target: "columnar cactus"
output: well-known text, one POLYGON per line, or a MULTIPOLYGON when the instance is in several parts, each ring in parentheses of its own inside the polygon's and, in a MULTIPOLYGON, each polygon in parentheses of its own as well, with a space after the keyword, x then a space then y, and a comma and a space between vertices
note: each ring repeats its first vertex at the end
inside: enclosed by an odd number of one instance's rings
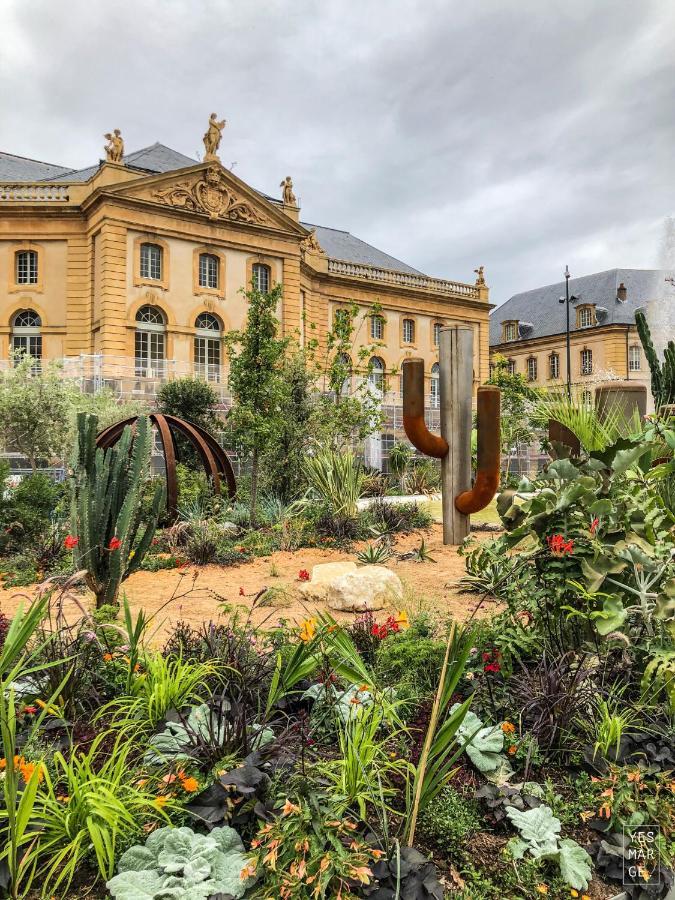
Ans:
POLYGON ((651 388, 656 410, 659 411, 662 407, 675 404, 675 342, 671 340, 665 348, 663 364, 659 359, 653 344, 649 327, 644 312, 638 311, 635 316, 637 329, 651 372, 651 388))
POLYGON ((97 417, 80 412, 78 416, 77 441, 73 463, 71 525, 74 535, 74 558, 77 569, 86 571, 86 582, 96 596, 96 607, 116 602, 120 584, 139 567, 152 541, 164 500, 164 484, 156 486, 149 513, 143 509, 143 492, 149 470, 151 431, 149 419, 139 416, 135 433, 127 426, 116 445, 104 451, 96 447, 97 417))

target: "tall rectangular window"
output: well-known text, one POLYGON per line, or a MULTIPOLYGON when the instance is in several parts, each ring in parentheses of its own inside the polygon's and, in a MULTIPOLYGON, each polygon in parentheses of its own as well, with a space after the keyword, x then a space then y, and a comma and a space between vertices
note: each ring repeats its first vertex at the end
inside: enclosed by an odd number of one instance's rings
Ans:
POLYGON ((434 323, 433 330, 433 343, 434 347, 439 347, 440 343, 440 334, 442 326, 441 323, 434 323))
POLYGON ((381 316, 375 315, 370 317, 370 335, 372 340, 382 340, 384 335, 384 321, 381 316))
POLYGON ((517 336, 517 323, 514 322, 504 323, 503 329, 504 341, 512 341, 516 340, 517 336))
POLYGON ((581 375, 591 375, 593 370, 592 350, 588 349, 581 350, 581 375))
POLYGON ((158 245, 150 243, 142 243, 140 250, 140 277, 154 280, 161 280, 162 276, 162 248, 158 245))
POLYGON ((629 371, 641 371, 641 348, 637 345, 631 345, 629 348, 629 371))
POLYGON ((578 327, 583 328, 593 327, 594 323, 594 311, 592 307, 586 306, 578 309, 578 327))
POLYGON ((414 343, 415 339, 415 322, 411 319, 407 318, 403 320, 402 334, 403 342, 406 343, 414 343))
POLYGON ((527 377, 528 381, 537 381, 537 359, 534 357, 529 357, 527 360, 527 377))
POLYGON ((254 264, 252 268, 252 278, 254 289, 262 293, 268 293, 270 289, 270 270, 269 266, 262 264, 254 264))
POLYGON ((213 289, 217 289, 219 285, 219 258, 213 254, 203 253, 199 257, 199 286, 213 289))
POLYGON ((516 373, 516 361, 512 359, 508 360, 508 371, 510 375, 515 375, 516 373))
POLYGON ((549 357, 549 378, 553 380, 559 378, 560 372, 560 359, 559 354, 555 353, 551 353, 549 357))
POLYGON ((15 254, 16 276, 16 284, 38 284, 38 255, 36 251, 30 250, 25 251, 20 251, 15 254))

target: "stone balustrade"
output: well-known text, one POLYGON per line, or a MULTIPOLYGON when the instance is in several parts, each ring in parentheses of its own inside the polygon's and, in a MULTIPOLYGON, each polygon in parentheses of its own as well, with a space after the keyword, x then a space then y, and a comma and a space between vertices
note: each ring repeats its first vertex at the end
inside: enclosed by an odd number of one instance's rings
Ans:
POLYGON ((69 186, 62 184, 29 183, 20 183, 16 184, 0 184, 0 202, 69 202, 69 186))
POLYGON ((421 274, 402 272, 375 267, 370 265, 335 259, 328 259, 328 271, 334 274, 374 281, 400 285, 404 287, 421 289, 446 294, 457 295, 475 300, 479 300, 479 288, 473 285, 429 277, 421 274))

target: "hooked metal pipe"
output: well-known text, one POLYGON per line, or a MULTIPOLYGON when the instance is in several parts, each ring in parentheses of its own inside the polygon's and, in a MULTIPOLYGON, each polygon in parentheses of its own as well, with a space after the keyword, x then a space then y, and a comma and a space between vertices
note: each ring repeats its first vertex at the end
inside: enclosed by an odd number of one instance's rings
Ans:
MULTIPOLYGON (((496 494, 499 484, 500 468, 500 391, 497 387, 478 387, 477 396, 477 474, 472 488, 459 494, 455 499, 455 507, 461 513, 467 515, 480 511, 488 505, 496 494)), ((403 421, 405 433, 414 447, 427 456, 442 459, 448 454, 449 446, 445 439, 429 431, 424 420, 424 360, 417 358, 403 360, 402 369, 403 405, 403 421)))
POLYGON ((441 459, 447 455, 449 447, 445 439, 429 431, 424 420, 424 360, 419 358, 405 359, 402 365, 403 423, 405 432, 412 445, 421 452, 430 457, 441 459))
POLYGON ((475 479, 471 490, 460 493, 455 499, 455 505, 459 512, 468 515, 484 509, 494 497, 499 487, 500 469, 500 389, 495 387, 485 386, 477 389, 477 470, 475 479))

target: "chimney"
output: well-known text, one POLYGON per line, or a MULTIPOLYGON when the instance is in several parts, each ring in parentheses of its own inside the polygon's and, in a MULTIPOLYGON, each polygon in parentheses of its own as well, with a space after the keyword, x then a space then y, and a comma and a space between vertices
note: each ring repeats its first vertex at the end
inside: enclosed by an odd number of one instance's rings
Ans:
POLYGON ((617 301, 624 303, 627 298, 627 289, 622 281, 617 289, 617 293, 616 297, 617 301))

